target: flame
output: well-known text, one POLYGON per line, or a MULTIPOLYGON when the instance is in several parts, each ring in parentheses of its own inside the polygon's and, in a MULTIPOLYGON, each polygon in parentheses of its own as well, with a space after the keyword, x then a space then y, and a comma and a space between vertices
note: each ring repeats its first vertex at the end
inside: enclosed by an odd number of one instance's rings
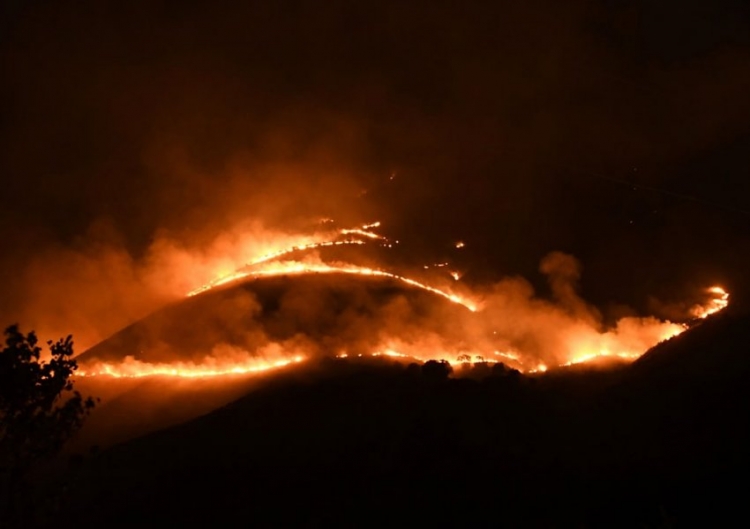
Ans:
POLYGON ((215 287, 223 285, 250 275, 245 269, 278 259, 291 253, 327 247, 349 245, 361 245, 365 244, 363 241, 354 239, 352 240, 328 241, 314 242, 295 246, 267 254, 243 266, 242 268, 230 273, 224 274, 210 282, 195 289, 189 292, 186 296, 194 296, 215 287))
POLYGON ((515 362, 521 362, 520 357, 516 354, 507 352, 493 351, 493 354, 503 357, 509 360, 511 360, 515 362))
POLYGON ((269 371, 304 361, 306 357, 299 355, 272 361, 267 361, 260 359, 251 359, 241 362, 229 362, 225 363, 213 361, 198 364, 189 362, 157 363, 142 362, 131 356, 126 357, 124 361, 115 363, 99 362, 77 370, 77 375, 87 377, 104 375, 116 378, 136 378, 152 376, 165 376, 187 378, 202 378, 229 375, 242 375, 269 371))
MULTIPOLYGON (((248 263, 229 274, 224 275, 189 292, 186 296, 194 296, 216 287, 249 277, 263 277, 296 274, 317 273, 341 273, 390 278, 438 295, 450 301, 464 306, 474 313, 478 310, 478 304, 469 298, 448 292, 404 276, 378 269, 352 265, 331 265, 323 263, 312 263, 301 261, 290 261, 274 262, 283 257, 294 253, 327 247, 347 245, 362 245, 366 242, 357 238, 337 239, 341 236, 349 236, 354 235, 373 240, 388 241, 388 239, 370 230, 381 225, 379 221, 356 228, 340 230, 321 235, 330 239, 290 247, 264 255, 248 263)), ((437 263, 437 267, 446 267, 448 263, 437 263)))
MULTIPOLYGON (((668 322, 660 322, 652 318, 623 318, 615 329, 602 333, 582 328, 574 330, 567 340, 567 346, 570 351, 570 360, 558 365, 562 367, 585 363, 604 358, 615 358, 627 361, 634 361, 653 345, 678 335, 688 329, 687 325, 668 322)), ((165 376, 187 378, 201 378, 228 375, 258 374, 304 361, 305 355, 284 355, 282 347, 272 343, 276 353, 274 361, 247 355, 243 360, 222 361, 212 356, 208 357, 201 363, 182 362, 164 363, 151 363, 139 361, 128 355, 124 361, 115 363, 99 362, 82 367, 77 372, 79 376, 109 376, 117 378, 132 378, 152 376, 165 376)), ((525 365, 526 360, 522 353, 495 350, 488 353, 500 358, 492 358, 480 350, 445 350, 437 343, 426 340, 422 343, 404 343, 394 339, 375 348, 364 356, 379 357, 383 356, 422 363, 431 360, 445 361, 454 366, 503 363, 528 374, 546 373, 551 367, 544 363, 537 362, 530 366, 525 365)), ((375 270, 288 262, 277 264, 277 268, 265 271, 267 275, 341 272, 368 275, 379 275, 398 279, 431 291, 431 287, 385 272, 375 270)), ((334 356, 344 359, 350 356, 347 352, 340 352, 334 356)), ((723 296, 717 289, 713 287, 710 292, 723 296)), ((434 292, 444 296, 450 296, 440 291, 434 292)))
MULTIPOLYGON (((644 352, 658 343, 679 335, 688 329, 688 325, 669 322, 661 322, 653 318, 623 318, 615 329, 601 333, 585 328, 574 329, 568 337, 565 345, 569 350, 569 360, 558 365, 562 367, 580 364, 607 358, 632 361, 641 356, 644 352)), ((117 378, 132 378, 152 376, 164 376, 186 378, 201 378, 231 375, 260 374, 304 361, 306 357, 300 354, 284 354, 283 347, 273 344, 275 355, 273 360, 264 359, 264 354, 254 358, 246 354, 245 358, 225 361, 209 356, 200 363, 185 362, 159 363, 142 362, 128 355, 123 362, 99 362, 81 367, 77 372, 79 376, 109 376, 117 378)), ((544 363, 526 364, 527 360, 521 352, 493 350, 488 353, 481 350, 444 350, 438 342, 404 343, 394 339, 377 347, 371 352, 364 355, 360 353, 355 356, 387 357, 424 363, 429 360, 445 361, 454 366, 503 363, 528 374, 546 373, 552 367, 544 363)), ((396 275, 376 270, 319 264, 315 265, 295 262, 281 262, 271 269, 255 275, 265 275, 343 272, 366 275, 376 275, 398 279, 450 298, 448 294, 430 287, 396 275)), ((728 293, 719 287, 713 287, 707 290, 722 302, 728 300, 728 293)), ((346 351, 334 355, 341 359, 351 357, 346 351)), ((715 309, 717 305, 712 301, 708 307, 715 309)), ((715 313, 726 305, 711 312, 715 313)))
MULTIPOLYGON (((614 329, 602 331, 590 324, 575 324, 561 332, 560 357, 565 360, 551 364, 514 350, 494 350, 507 346, 496 343, 489 348, 486 343, 473 349, 446 350, 440 340, 425 339, 422 343, 402 343, 395 339, 387 340, 370 352, 355 355, 382 356, 424 362, 428 360, 443 360, 455 365, 501 362, 527 373, 543 373, 555 366, 568 366, 605 358, 615 358, 632 361, 658 343, 678 335, 688 329, 687 325, 648 318, 622 318, 614 329)), ((218 269, 235 271, 220 275, 211 281, 190 291, 187 295, 193 296, 232 282, 247 278, 310 274, 348 274, 392 279, 439 296, 475 312, 481 309, 480 303, 471 297, 440 289, 408 277, 380 269, 344 263, 326 263, 318 259, 288 260, 284 258, 322 248, 379 242, 388 247, 393 244, 387 238, 373 231, 381 223, 376 222, 358 227, 326 231, 307 236, 284 238, 295 243, 251 258, 240 266, 223 261, 218 269)), ((77 371, 80 376, 140 377, 161 376, 196 378, 261 373, 304 361, 306 356, 283 350, 280 344, 270 344, 277 349, 270 355, 245 353, 241 358, 231 354, 226 357, 209 356, 202 362, 147 363, 128 356, 121 362, 100 362, 83 366, 77 371)), ((705 304, 691 308, 691 316, 702 319, 725 308, 729 302, 729 293, 718 285, 705 290, 710 300, 705 304)), ((450 276, 457 281, 462 276, 456 271, 449 271, 450 276)), ((441 262, 431 265, 436 268, 446 268, 450 263, 441 262)), ((350 355, 345 351, 337 354, 337 358, 346 358, 350 355)), ((251 247, 239 255, 254 255, 251 247)), ((459 240, 454 246, 461 249, 465 244, 459 240)), ((332 223, 332 219, 321 219, 321 223, 332 223)))
POLYGON ((704 305, 695 305, 691 310, 691 315, 697 318, 703 319, 722 310, 728 306, 729 302, 729 293, 719 286, 714 286, 706 289, 706 293, 710 295, 711 299, 704 305))
MULTIPOLYGON (((350 245, 362 245, 372 241, 380 241, 383 245, 391 247, 392 243, 382 236, 371 230, 380 225, 379 221, 356 228, 321 231, 312 234, 294 235, 275 233, 270 237, 238 236, 236 240, 222 241, 220 247, 210 252, 211 256, 206 263, 198 267, 197 273, 188 274, 199 285, 208 278, 215 278, 189 291, 188 295, 193 296, 217 286, 225 284, 245 276, 241 271, 297 253, 328 247, 350 245), (259 252, 262 247, 263 253, 259 252)), ((184 274, 186 266, 194 266, 190 258, 186 255, 182 261, 165 263, 166 266, 179 267, 184 274)), ((333 219, 324 218, 319 220, 320 225, 334 223, 333 219)))
POLYGON ((567 366, 583 363, 598 359, 609 358, 632 361, 638 358, 649 349, 659 343, 679 335, 688 329, 687 325, 669 322, 660 322, 652 317, 642 320, 631 318, 622 318, 615 329, 601 334, 588 334, 582 333, 578 336, 571 338, 571 348, 573 353, 569 361, 562 365, 567 366))
POLYGON ((474 313, 478 310, 478 304, 468 298, 447 292, 412 279, 382 270, 352 265, 330 265, 323 263, 316 264, 297 261, 285 261, 261 270, 251 271, 238 271, 220 280, 189 294, 190 296, 233 281, 249 277, 263 277, 301 274, 322 273, 339 273, 390 278, 438 295, 454 303, 462 305, 474 313))

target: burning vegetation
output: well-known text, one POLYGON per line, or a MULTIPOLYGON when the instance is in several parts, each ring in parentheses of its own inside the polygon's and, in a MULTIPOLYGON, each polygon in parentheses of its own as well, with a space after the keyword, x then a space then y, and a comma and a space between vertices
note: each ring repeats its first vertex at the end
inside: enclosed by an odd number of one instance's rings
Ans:
MULTIPOLYGON (((391 248, 396 244, 373 230, 381 225, 377 222, 356 228, 322 230, 311 235, 283 237, 282 245, 261 245, 262 253, 249 248, 234 254, 246 258, 244 264, 220 256, 214 264, 204 264, 203 270, 235 269, 190 290, 185 301, 133 325, 80 356, 80 376, 145 377, 154 375, 191 378, 260 373, 319 356, 355 357, 384 355, 407 361, 443 360, 453 364, 503 364, 526 373, 544 372, 554 367, 606 360, 633 361, 656 344, 685 332, 692 320, 701 320, 727 306, 730 295, 718 285, 707 289, 705 302, 693 306, 684 322, 670 322, 651 317, 626 316, 605 327, 601 313, 581 299, 576 289, 581 267, 573 257, 556 251, 543 259, 539 270, 547 276, 553 300, 537 298, 531 285, 521 278, 507 278, 480 292, 472 292, 459 282, 458 272, 450 272, 451 281, 440 287, 377 267, 321 257, 321 250, 370 245, 391 248)), ((450 264, 442 262, 434 266, 440 270, 450 264)))

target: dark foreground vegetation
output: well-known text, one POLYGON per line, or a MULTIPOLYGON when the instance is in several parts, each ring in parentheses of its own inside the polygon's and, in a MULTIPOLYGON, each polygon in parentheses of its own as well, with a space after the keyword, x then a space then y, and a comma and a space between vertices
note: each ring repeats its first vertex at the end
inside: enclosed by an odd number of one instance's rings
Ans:
POLYGON ((276 377, 243 398, 196 420, 133 440, 88 457, 70 481, 64 500, 47 521, 53 526, 95 527, 167 524, 171 526, 399 526, 410 524, 425 526, 658 527, 743 525, 746 520, 750 394, 749 319, 728 312, 661 346, 632 366, 615 370, 572 370, 531 378, 503 368, 483 366, 449 378, 446 366, 431 362, 423 366, 333 359, 276 377))

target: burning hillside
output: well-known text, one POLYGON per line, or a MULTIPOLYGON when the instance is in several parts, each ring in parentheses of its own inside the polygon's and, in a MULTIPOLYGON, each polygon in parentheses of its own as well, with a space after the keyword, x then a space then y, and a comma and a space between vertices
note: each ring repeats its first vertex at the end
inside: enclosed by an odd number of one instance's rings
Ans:
MULTIPOLYGON (((525 372, 545 371, 551 367, 582 363, 597 359, 633 360, 658 343, 679 334, 688 328, 687 322, 676 323, 651 317, 627 316, 606 327, 599 312, 579 297, 576 287, 581 271, 576 259, 558 252, 546 256, 539 268, 547 277, 553 300, 539 299, 528 282, 519 278, 508 278, 477 293, 454 281, 443 288, 380 268, 321 258, 320 250, 376 244, 389 249, 394 243, 374 231, 379 222, 357 228, 322 231, 307 237, 287 238, 300 243, 259 255, 251 249, 238 254, 252 257, 244 264, 234 263, 234 270, 190 291, 185 300, 173 304, 128 327, 80 356, 81 375, 108 375, 118 377, 162 376, 200 377, 261 372, 319 356, 389 356, 416 361, 435 359, 454 363, 476 362, 503 363, 525 372)), ((692 306, 689 317, 701 319, 727 306, 729 294, 718 286, 707 290, 705 302, 692 306)), ((448 268, 449 262, 435 265, 448 268)))

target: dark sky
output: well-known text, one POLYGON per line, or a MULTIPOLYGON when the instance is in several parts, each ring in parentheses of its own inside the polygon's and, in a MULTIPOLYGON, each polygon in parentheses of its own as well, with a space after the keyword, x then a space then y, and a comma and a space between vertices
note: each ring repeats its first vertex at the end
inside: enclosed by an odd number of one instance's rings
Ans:
POLYGON ((455 259, 467 270, 466 282, 483 283, 516 273, 537 281, 539 260, 553 249, 571 253, 583 262, 583 295, 601 306, 618 301, 645 308, 649 294, 668 300, 689 289, 719 281, 737 285, 750 262, 750 7, 740 0, 453 2, 225 2, 71 2, 4 1, 0 13, 0 172, 3 184, 0 233, 3 239, 0 315, 9 320, 20 319, 61 293, 45 283, 70 272, 58 263, 77 251, 93 256, 100 246, 117 247, 137 266, 154 240, 163 234, 197 247, 241 221, 260 219, 268 227, 300 228, 315 217, 330 216, 345 224, 382 220, 385 233, 401 240, 405 260, 416 266, 428 257, 455 259), (458 238, 468 243, 460 255, 450 248, 458 238))

